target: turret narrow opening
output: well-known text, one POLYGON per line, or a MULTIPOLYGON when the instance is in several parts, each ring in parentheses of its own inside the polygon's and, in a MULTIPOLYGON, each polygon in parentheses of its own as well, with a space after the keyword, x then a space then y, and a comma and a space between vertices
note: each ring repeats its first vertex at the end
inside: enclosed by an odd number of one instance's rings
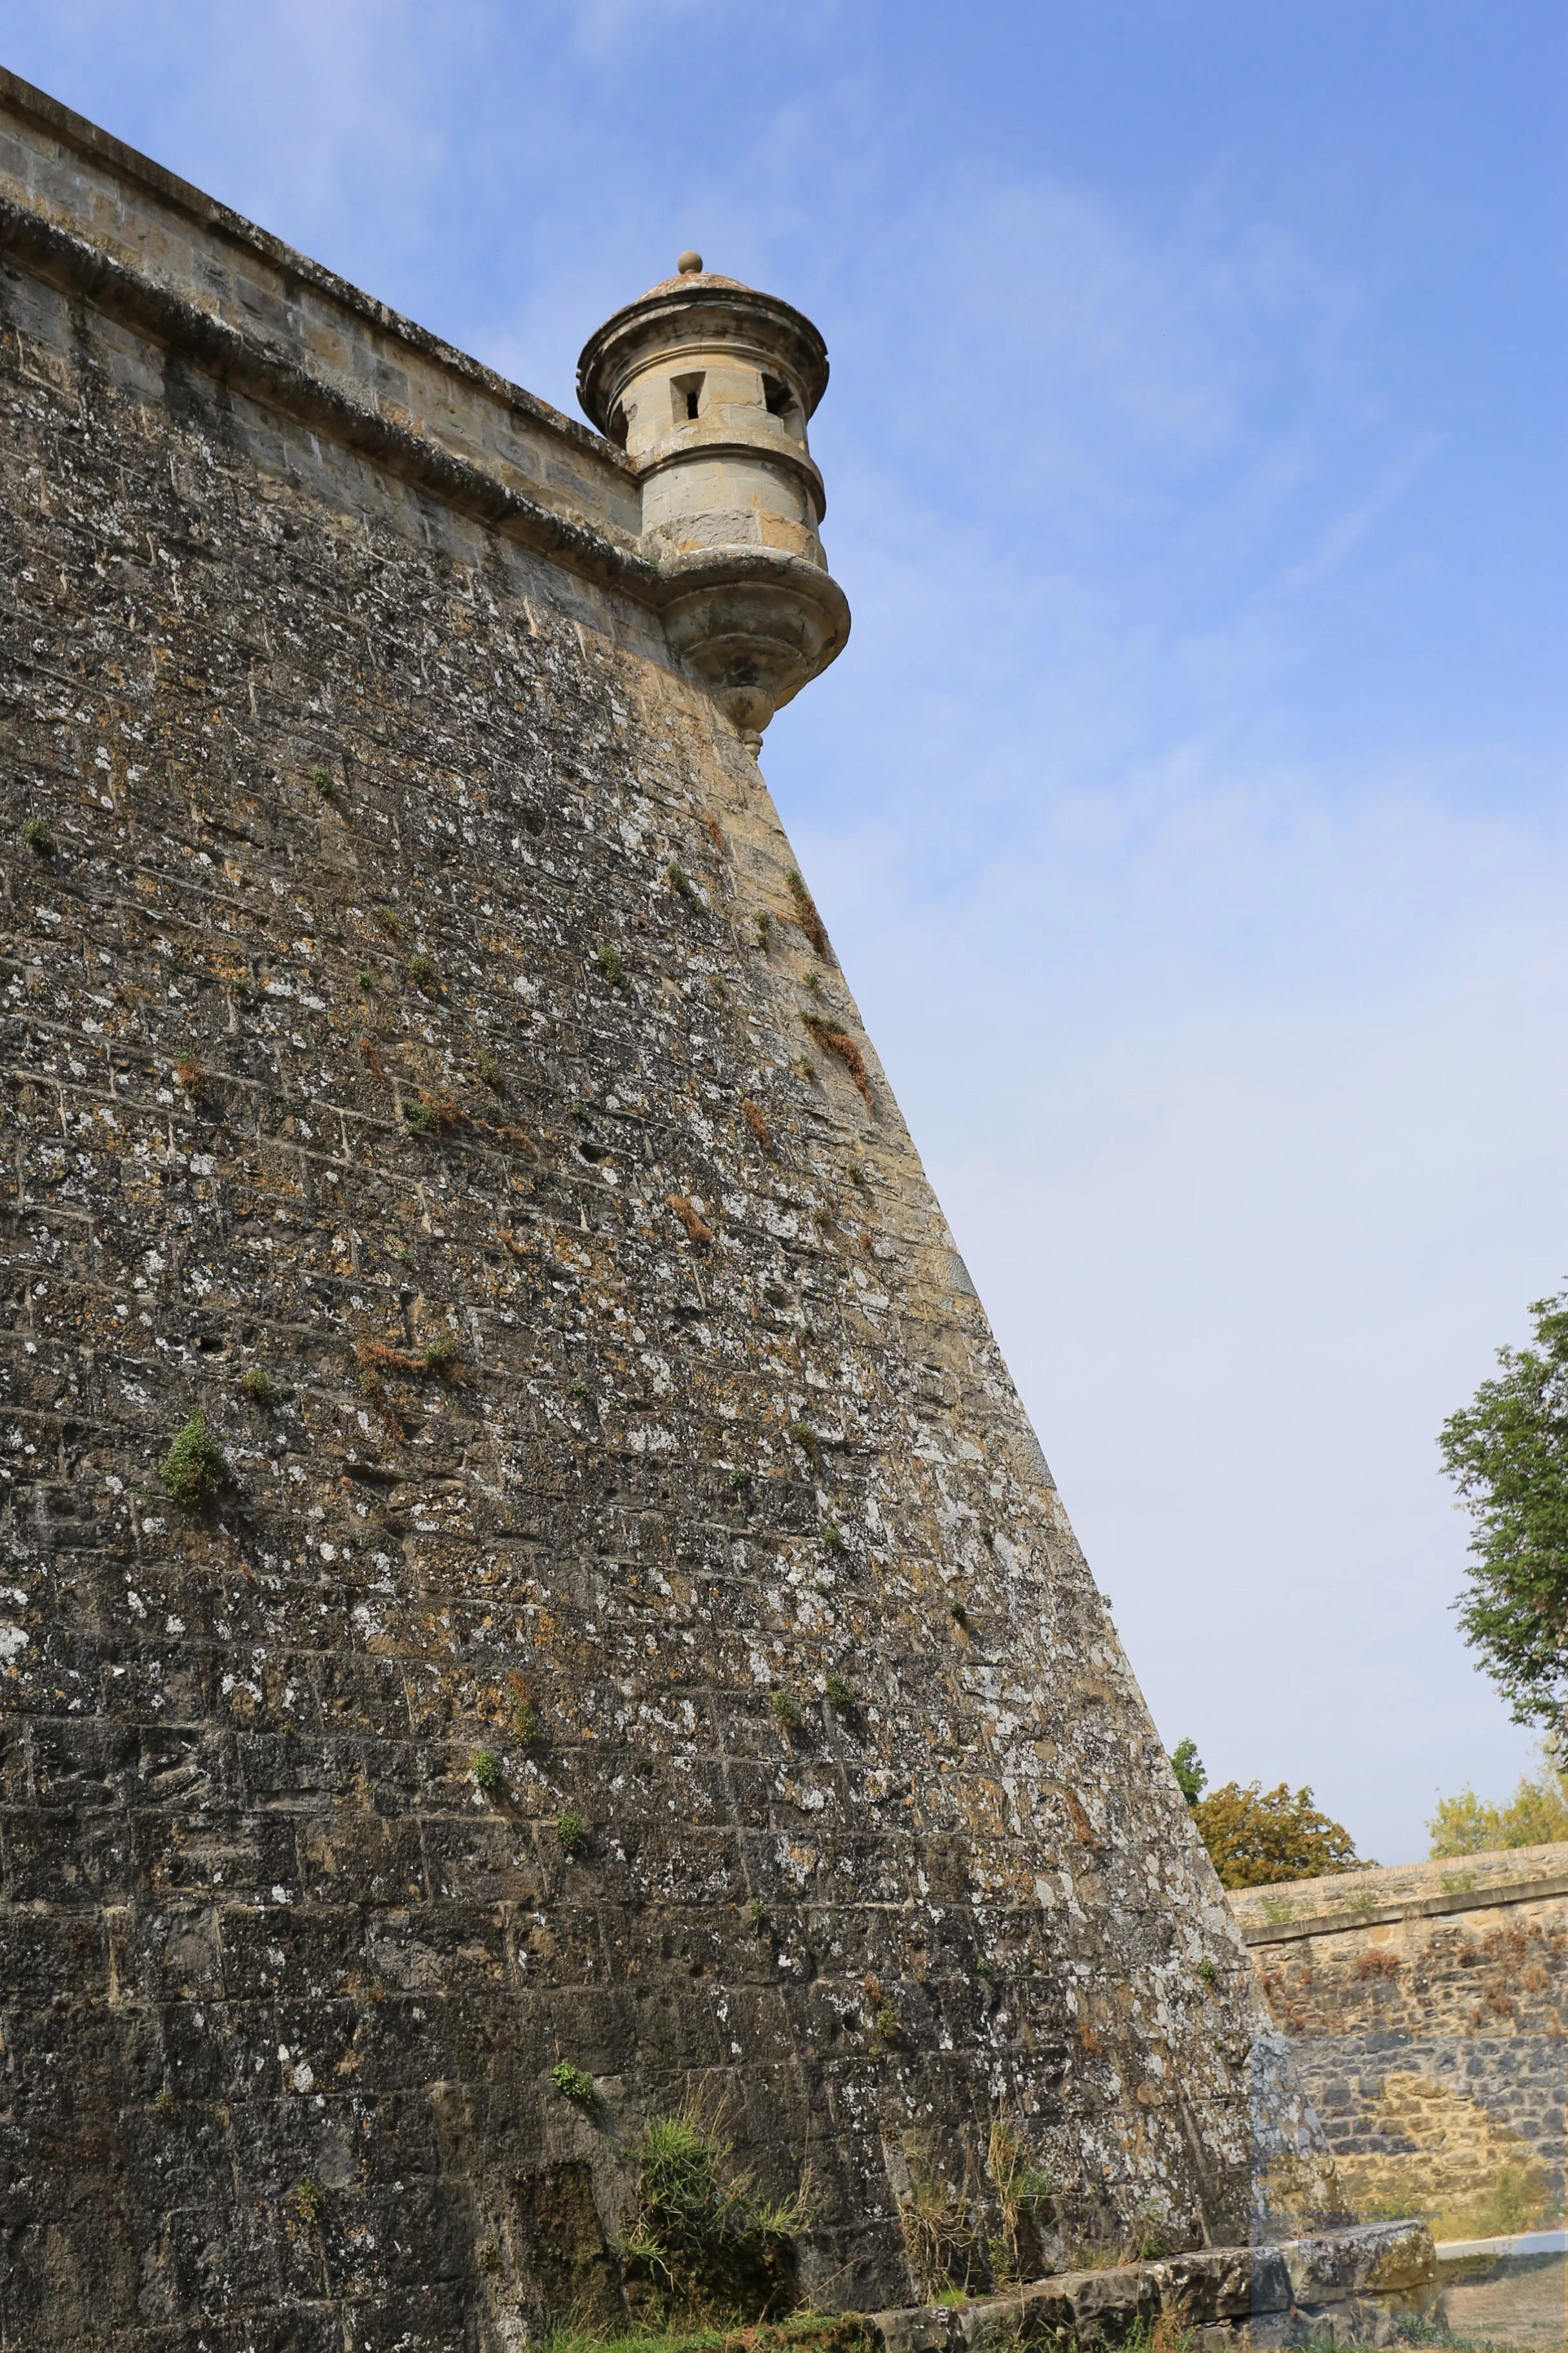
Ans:
POLYGON ((705 376, 702 372, 671 378, 673 418, 678 425, 699 419, 705 376))

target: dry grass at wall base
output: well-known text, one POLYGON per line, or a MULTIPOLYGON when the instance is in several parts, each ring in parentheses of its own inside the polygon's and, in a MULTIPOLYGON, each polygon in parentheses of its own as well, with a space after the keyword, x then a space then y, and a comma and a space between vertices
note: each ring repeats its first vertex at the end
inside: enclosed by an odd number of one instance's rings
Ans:
POLYGON ((1049 2172, 1036 2161, 1016 2125, 1005 2116, 992 2116, 987 2137, 986 2169, 996 2194, 1002 2229, 988 2241, 989 2266, 998 2285, 1009 2284, 1038 2275, 1048 2267, 1045 2237, 1058 2215, 1054 2183, 1049 2172))
MULTIPOLYGON (((876 2353, 877 2341, 864 2316, 853 2313, 827 2315, 804 2310, 775 2321, 744 2326, 721 2324, 614 2333, 559 2326, 548 2328, 541 2340, 546 2353, 876 2353)), ((1521 2345, 1503 2336, 1454 2331, 1415 2315, 1394 2315, 1373 2336, 1345 2339, 1307 2330, 1290 2340, 1290 2353, 1540 2353, 1540 2347, 1521 2345)), ((1116 2342, 1120 2353, 1198 2353, 1201 2334, 1171 2313, 1136 2321, 1116 2342)), ((1026 2345, 1045 2343, 1015 2325, 1001 2322, 983 2327, 973 2339, 972 2353, 1022 2353, 1026 2345)), ((1245 2345, 1245 2336, 1237 2336, 1238 2353, 1245 2345)))
POLYGON ((549 2330, 542 2341, 549 2353, 874 2353, 874 2341, 863 2317, 858 2314, 825 2315, 806 2310, 771 2322, 743 2326, 722 2324, 646 2333, 599 2334, 561 2327, 549 2330))
POLYGON ((1052 2178, 1036 2160, 1016 2124, 1007 2116, 993 2115, 982 2165, 965 2163, 962 2175, 950 2172, 930 2142, 918 2135, 906 2142, 904 2151, 910 2187, 900 2201, 900 2219, 916 2291, 925 2301, 964 2301, 1068 2267, 1065 2262, 1058 2204, 1052 2178))
MULTIPOLYGON (((549 2327, 541 2340, 547 2353, 877 2353, 878 2340, 865 2316, 857 2313, 824 2314, 805 2309, 775 2321, 744 2326, 723 2325, 615 2334, 565 2326, 549 2327)), ((1152 2323, 1137 2322, 1120 2342, 1123 2353, 1196 2353, 1197 2336, 1162 2315, 1152 2323)), ((1010 2353, 1031 2341, 1016 2329, 1001 2325, 984 2329, 975 2339, 974 2353, 1010 2353)))
POLYGON ((792 2197, 770 2201, 757 2189, 751 2171, 737 2168, 721 2110, 695 2093, 675 2113, 647 2121, 631 2148, 637 2181, 637 2205, 621 2252, 627 2305, 640 2318, 656 2319, 663 2327, 772 2319, 788 2311, 795 2296, 795 2244, 810 2222, 810 2177, 804 2173, 792 2197))

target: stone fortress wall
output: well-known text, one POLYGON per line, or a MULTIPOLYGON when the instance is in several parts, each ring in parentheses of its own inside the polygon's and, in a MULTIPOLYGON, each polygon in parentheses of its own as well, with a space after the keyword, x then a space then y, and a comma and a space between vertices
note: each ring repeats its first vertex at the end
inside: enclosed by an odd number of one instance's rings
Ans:
MULTIPOLYGON (((1245 2241, 1258 2200, 1310 2212, 1335 2197, 1230 1916, 754 761, 759 728, 844 638, 804 460, 791 457, 787 545, 758 523, 781 396, 758 374, 756 420, 700 417, 651 459, 563 418, 16 81, 0 77, 1 1229, 5 1307, 0 1391, 0 1926, 5 2349, 515 2347, 548 2311, 613 2319, 630 2133, 700 2091, 773 2194, 812 2183, 798 2287, 830 2307, 909 2299, 900 2199, 934 2171, 985 2200, 988 2124, 1005 2117, 1058 2182, 1062 2237, 1152 2228, 1178 2245, 1245 2241), (689 444, 737 498, 736 546, 688 543, 667 476, 689 444), (229 1470, 187 1508, 159 1473, 192 1409, 203 1411, 229 1470), (643 468, 661 479, 659 543, 644 544, 643 468), (556 2088, 558 2064, 594 2078, 591 2106, 556 2088)), ((704 335, 737 318, 787 353, 803 321, 703 276, 704 335)))
POLYGON ((1231 1904, 1258 1967, 1270 2009, 1326 2131, 1349 2202, 1363 2213, 1423 2212, 1439 2239, 1487 2236, 1563 2219, 1568 2067, 1568 1844, 1554 1844, 1327 1877, 1232 1894, 1231 1904))

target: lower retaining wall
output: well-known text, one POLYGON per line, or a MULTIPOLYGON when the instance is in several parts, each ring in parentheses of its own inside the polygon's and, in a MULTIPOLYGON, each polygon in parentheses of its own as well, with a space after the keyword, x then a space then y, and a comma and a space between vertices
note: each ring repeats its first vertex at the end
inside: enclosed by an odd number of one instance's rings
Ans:
POLYGON ((1492 2236, 1554 2221, 1563 2213, 1568 2131, 1568 1844, 1554 1844, 1236 1892, 1231 1899, 1274 2019, 1326 2133, 1346 2208, 1361 2214, 1423 2212, 1438 2238, 1492 2236))
POLYGON ((870 2333, 884 2353, 982 2353, 982 2348, 1027 2343, 1073 2348, 1118 2345, 1141 2326, 1149 2329, 1163 2320, 1171 2332, 1192 2330, 1202 2347, 1285 2347, 1298 2343, 1373 2346, 1391 2343, 1398 2318, 1415 2313, 1438 2319, 1436 2268, 1432 2238, 1424 2222, 1400 2221, 1363 2225, 1271 2245, 1205 2250, 1113 2268, 1058 2274, 1031 2284, 1008 2295, 953 2306, 935 2305, 880 2313, 869 2317, 870 2333))

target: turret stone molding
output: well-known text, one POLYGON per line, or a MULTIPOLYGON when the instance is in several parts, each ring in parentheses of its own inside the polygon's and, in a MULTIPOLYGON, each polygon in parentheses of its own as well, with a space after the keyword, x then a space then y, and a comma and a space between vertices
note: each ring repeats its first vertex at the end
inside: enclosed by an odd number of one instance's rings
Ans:
POLYGON ((742 734, 755 742, 774 713, 840 652, 850 628, 847 600, 829 575, 819 534, 826 494, 807 445, 807 424, 828 382, 827 351, 817 328, 787 303, 703 269, 700 254, 680 256, 677 274, 612 316, 589 340, 579 361, 578 389, 584 411, 633 463, 641 490, 643 545, 668 583, 664 603, 667 638, 674 653, 711 692, 742 734))

